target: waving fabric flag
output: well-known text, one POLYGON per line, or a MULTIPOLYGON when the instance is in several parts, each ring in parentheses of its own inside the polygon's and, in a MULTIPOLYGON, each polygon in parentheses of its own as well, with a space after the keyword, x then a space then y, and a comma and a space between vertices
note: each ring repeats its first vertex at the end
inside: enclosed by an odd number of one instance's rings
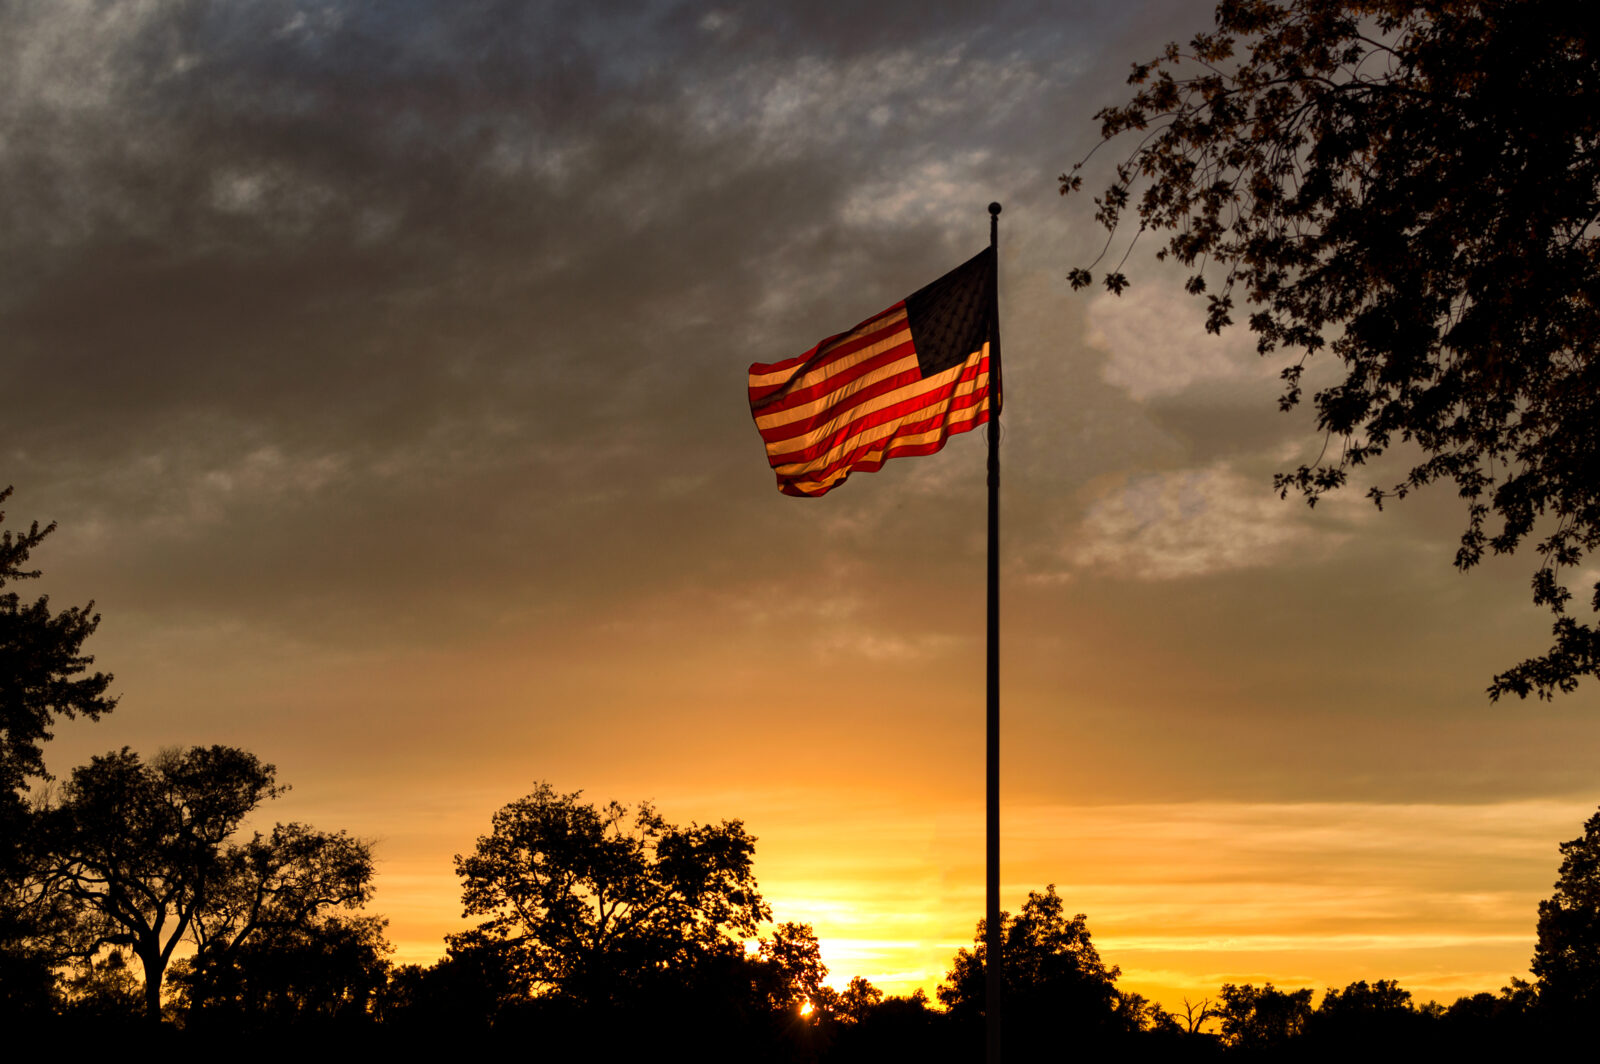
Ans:
MULTIPOLYGON (((749 371, 749 399, 781 492, 799 496, 821 496, 854 473, 877 471, 888 457, 930 454, 942 448, 947 438, 989 421, 991 391, 990 348, 995 336, 995 257, 992 249, 986 249, 951 272, 852 329, 826 339, 801 356, 771 364, 753 364, 749 371)), ((998 380, 994 386, 996 410, 1000 403, 998 380)))

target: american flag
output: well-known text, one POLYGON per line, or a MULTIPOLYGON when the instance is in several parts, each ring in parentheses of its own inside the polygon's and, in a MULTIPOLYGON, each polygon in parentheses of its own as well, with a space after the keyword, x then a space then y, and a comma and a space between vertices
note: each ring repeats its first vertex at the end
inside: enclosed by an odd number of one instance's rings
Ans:
POLYGON ((990 348, 995 336, 995 259, 992 249, 987 249, 947 274, 847 332, 828 337, 803 355, 776 363, 750 366, 748 398, 781 492, 799 496, 820 496, 844 481, 852 472, 875 472, 890 457, 931 454, 943 447, 948 437, 988 422, 990 406, 990 348))

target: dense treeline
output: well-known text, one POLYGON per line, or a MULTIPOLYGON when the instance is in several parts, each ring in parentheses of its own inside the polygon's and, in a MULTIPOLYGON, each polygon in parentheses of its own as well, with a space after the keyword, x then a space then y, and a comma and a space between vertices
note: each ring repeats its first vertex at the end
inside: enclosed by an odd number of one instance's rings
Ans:
MULTIPOLYGON (((789 923, 767 927, 751 949, 730 938, 677 952, 671 960, 635 963, 660 946, 646 938, 613 942, 595 955, 596 937, 583 937, 584 917, 565 894, 544 915, 573 917, 564 949, 582 979, 550 984, 533 952, 555 947, 558 940, 532 941, 513 928, 503 935, 481 928, 450 937, 445 957, 431 966, 391 965, 381 918, 329 915, 248 945, 225 958, 203 952, 173 962, 163 1013, 168 1038, 178 1041, 240 1034, 398 1045, 448 1039, 579 1049, 598 1059, 631 1058, 649 1047, 689 1046, 708 1059, 788 1060, 976 1059, 982 1048, 984 949, 981 925, 973 949, 958 952, 937 995, 887 996, 861 977, 834 991, 810 927, 789 923)), ((1021 912, 1006 918, 1008 1048, 1017 1059, 1048 1059, 1073 1051, 1169 1060, 1245 1059, 1346 1060, 1356 1055, 1386 1059, 1437 1054, 1523 1053, 1581 1023, 1583 1003, 1558 998, 1556 983, 1513 980, 1502 992, 1420 1005, 1392 980, 1327 989, 1316 1003, 1312 989, 1230 984, 1174 1015, 1117 986, 1118 970, 1100 960, 1083 915, 1068 916, 1054 888, 1031 893, 1021 912)), ((10 1019, 35 1026, 110 1033, 145 1027, 143 989, 124 948, 62 966, 46 996, 10 1019)), ((555 880, 579 878, 588 871, 553 870, 555 880)), ((619 882, 630 902, 643 896, 619 882)))
MULTIPOLYGON (((649 807, 595 806, 542 785, 496 814, 492 831, 456 862, 467 913, 482 922, 448 939, 445 957, 429 966, 391 964, 383 919, 340 909, 275 920, 270 931, 217 949, 212 939, 170 965, 159 1015, 170 1040, 245 1034, 397 1045, 448 1038, 572 1048, 602 1059, 632 1057, 652 1047, 690 1046, 704 1058, 783 1060, 974 1059, 981 1052, 986 958, 982 923, 971 948, 958 951, 934 1002, 922 994, 890 997, 859 976, 835 991, 810 926, 773 922, 752 875, 753 842, 738 821, 679 827, 649 807)), ((1398 1058, 1440 1053, 1524 1052, 1587 1019, 1600 958, 1581 928, 1594 918, 1592 890, 1600 835, 1600 813, 1580 838, 1566 844, 1556 894, 1542 905, 1535 984, 1515 979, 1501 992, 1419 1005, 1395 981, 1358 982, 1324 991, 1228 984, 1175 1015, 1116 985, 1120 972, 1100 957, 1083 914, 1069 915, 1053 885, 1029 894, 1019 913, 1005 915, 1007 1046, 1017 1059, 1047 1059, 1070 1050, 1169 1060, 1398 1058)), ((81 1032, 149 1027, 147 985, 136 975, 135 944, 103 934, 91 949, 60 964, 30 1001, 7 996, 10 1021, 81 1032)))
MULTIPOLYGON (((495 813, 489 832, 455 860, 470 928, 447 938, 445 955, 433 966, 393 965, 383 918, 360 911, 373 893, 370 843, 292 822, 244 836, 243 823, 283 791, 273 766, 240 749, 217 746, 164 751, 147 760, 127 749, 94 758, 50 788, 41 749, 59 718, 111 713, 110 679, 82 649, 98 623, 92 604, 55 613, 45 597, 25 602, 12 585, 37 576, 28 555, 52 530, 34 525, 25 533, 0 532, 0 1018, 12 1030, 129 1033, 193 1044, 222 1035, 356 1040, 367 1046, 465 1038, 628 1059, 669 1046, 712 1060, 975 1060, 983 1048, 987 936, 980 921, 971 948, 958 951, 935 995, 887 996, 861 976, 834 990, 810 925, 776 921, 753 876, 754 839, 739 820, 675 826, 649 805, 593 804, 544 784, 495 813)), ((1175 1015, 1116 984, 1121 972, 1100 957, 1083 914, 1071 915, 1052 884, 1004 917, 1006 1044, 1014 1060, 1091 1052, 1146 1059, 1328 1059, 1526 1052, 1545 1039, 1555 1042, 1600 1011, 1600 812, 1564 845, 1555 894, 1539 906, 1533 983, 1515 979, 1501 992, 1419 1005, 1394 981, 1361 982, 1324 991, 1229 984, 1175 1015)))

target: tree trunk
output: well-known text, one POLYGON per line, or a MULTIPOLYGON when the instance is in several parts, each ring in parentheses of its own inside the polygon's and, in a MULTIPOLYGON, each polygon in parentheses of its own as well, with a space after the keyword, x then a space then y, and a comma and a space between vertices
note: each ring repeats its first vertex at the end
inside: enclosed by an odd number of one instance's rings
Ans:
POLYGON ((161 1020, 161 985, 164 972, 164 962, 158 947, 150 950, 141 949, 136 951, 143 965, 144 981, 145 1018, 153 1024, 159 1024, 161 1020))

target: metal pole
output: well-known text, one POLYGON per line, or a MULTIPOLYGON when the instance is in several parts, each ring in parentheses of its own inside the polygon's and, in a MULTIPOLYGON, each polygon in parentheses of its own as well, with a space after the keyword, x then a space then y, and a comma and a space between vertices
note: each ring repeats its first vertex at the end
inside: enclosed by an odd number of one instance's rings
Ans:
POLYGON ((989 204, 991 256, 994 275, 991 280, 990 327, 990 411, 987 429, 988 450, 987 469, 987 628, 986 707, 987 758, 986 767, 986 1059, 989 1064, 1000 1064, 1002 1059, 1003 971, 1003 943, 1000 910, 1000 829, 999 806, 1000 754, 999 651, 999 423, 1002 398, 998 309, 998 217, 1002 209, 999 203, 989 204))

